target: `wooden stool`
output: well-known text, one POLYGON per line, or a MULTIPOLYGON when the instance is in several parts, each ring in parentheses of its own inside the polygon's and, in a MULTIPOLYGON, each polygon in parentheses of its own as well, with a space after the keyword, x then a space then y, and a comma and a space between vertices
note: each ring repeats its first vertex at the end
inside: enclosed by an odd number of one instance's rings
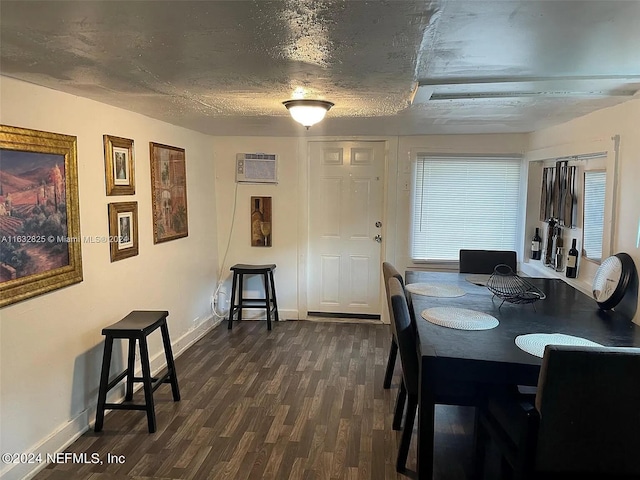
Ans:
POLYGON ((262 265, 258 265, 236 264, 229 269, 233 272, 232 291, 228 322, 228 329, 232 329, 233 316, 237 311, 237 317, 238 321, 242 321, 242 308, 265 308, 266 312, 267 326, 268 330, 271 330, 271 316, 273 311, 275 321, 279 321, 273 272, 276 268, 276 264, 262 265), (243 298, 243 275, 262 275, 264 280, 265 298, 243 298), (237 302, 236 299, 236 287, 238 291, 237 302))
POLYGON ((103 358, 95 424, 94 431, 98 432, 102 430, 105 410, 143 410, 147 411, 148 428, 150 433, 156 432, 156 423, 153 396, 153 392, 163 383, 171 383, 174 402, 180 400, 180 395, 166 319, 168 311, 133 311, 120 321, 102 330, 102 334, 106 336, 103 358), (168 371, 160 378, 151 377, 148 347, 146 337, 159 327, 161 331, 168 371), (109 383, 109 374, 114 338, 129 339, 127 369, 109 383), (126 377, 126 385, 125 402, 121 403, 106 403, 107 393, 126 377), (133 382, 142 382, 144 387, 145 404, 125 403, 133 400, 133 382), (135 377, 135 342, 139 342, 142 377, 135 377))

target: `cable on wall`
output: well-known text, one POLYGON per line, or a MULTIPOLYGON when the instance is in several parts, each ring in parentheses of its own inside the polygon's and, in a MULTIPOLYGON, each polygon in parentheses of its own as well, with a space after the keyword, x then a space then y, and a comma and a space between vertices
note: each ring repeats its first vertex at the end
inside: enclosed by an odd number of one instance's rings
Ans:
POLYGON ((228 310, 226 311, 218 312, 217 307, 217 299, 219 294, 226 296, 225 292, 219 292, 223 283, 222 276, 224 269, 224 267, 229 250, 233 231, 235 222, 238 193, 238 184, 236 181, 234 192, 234 200, 232 212, 232 219, 227 243, 225 251, 218 276, 218 284, 212 298, 211 305, 212 313, 216 318, 223 319, 227 316, 228 310))

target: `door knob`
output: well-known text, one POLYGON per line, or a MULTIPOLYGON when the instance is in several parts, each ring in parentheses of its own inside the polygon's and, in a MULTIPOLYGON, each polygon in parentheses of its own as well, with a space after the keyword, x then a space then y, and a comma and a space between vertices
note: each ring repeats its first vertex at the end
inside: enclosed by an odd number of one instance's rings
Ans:
POLYGON ((375 236, 374 239, 376 242, 380 243, 382 242, 382 238, 379 234, 375 236))

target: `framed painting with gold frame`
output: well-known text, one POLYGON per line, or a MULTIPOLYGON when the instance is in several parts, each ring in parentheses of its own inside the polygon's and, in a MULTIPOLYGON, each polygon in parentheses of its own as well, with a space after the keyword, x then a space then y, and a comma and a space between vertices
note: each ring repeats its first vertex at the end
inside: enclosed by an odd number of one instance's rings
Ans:
POLYGON ((108 196, 121 195, 131 195, 135 194, 135 170, 134 159, 133 140, 109 135, 103 135, 105 167, 106 193, 108 196))
POLYGON ((8 305, 76 283, 83 281, 79 212, 77 163, 77 137, 16 127, 0 125, 0 306, 8 305))
POLYGON ((187 200, 185 150, 181 148, 150 142, 151 180, 153 216, 154 244, 188 236, 187 200))
POLYGON ((109 227, 109 238, 111 262, 138 255, 138 202, 108 203, 109 227))

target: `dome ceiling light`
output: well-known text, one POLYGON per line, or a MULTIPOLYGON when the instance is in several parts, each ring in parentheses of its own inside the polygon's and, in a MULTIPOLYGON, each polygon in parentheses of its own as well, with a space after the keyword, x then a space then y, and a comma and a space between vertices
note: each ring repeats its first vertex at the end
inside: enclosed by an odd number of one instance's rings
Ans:
POLYGON ((322 100, 302 99, 295 99, 283 102, 283 105, 288 109, 290 114, 294 120, 306 127, 307 130, 313 125, 319 122, 323 119, 330 108, 335 105, 331 102, 322 100))

